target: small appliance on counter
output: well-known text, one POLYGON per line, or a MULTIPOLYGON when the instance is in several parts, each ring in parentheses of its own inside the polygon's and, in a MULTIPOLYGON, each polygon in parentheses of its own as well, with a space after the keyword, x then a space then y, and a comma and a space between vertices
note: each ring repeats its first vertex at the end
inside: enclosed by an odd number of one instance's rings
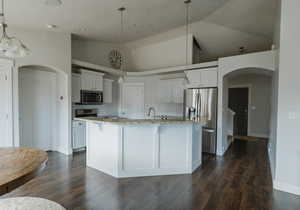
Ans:
POLYGON ((203 127, 202 134, 202 151, 206 153, 216 154, 217 140, 217 96, 218 98, 217 88, 197 88, 195 89, 186 89, 184 96, 184 118, 187 120, 195 120, 193 121, 202 120, 207 120, 207 126, 203 127))
MULTIPOLYGON (((72 147, 74 152, 79 151, 85 150, 86 146, 86 126, 84 122, 76 120, 73 120, 72 125, 72 147)), ((97 109, 77 109, 76 108, 74 117, 97 117, 97 109)))

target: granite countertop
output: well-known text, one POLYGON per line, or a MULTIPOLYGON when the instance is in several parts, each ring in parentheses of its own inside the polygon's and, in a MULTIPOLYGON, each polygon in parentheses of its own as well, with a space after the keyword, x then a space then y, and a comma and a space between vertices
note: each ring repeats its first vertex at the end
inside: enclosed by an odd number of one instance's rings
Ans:
POLYGON ((170 119, 166 120, 156 119, 136 119, 116 118, 111 118, 91 117, 81 117, 79 118, 74 118, 74 120, 78 120, 83 121, 98 123, 103 123, 122 124, 181 124, 179 123, 186 124, 190 124, 194 123, 205 124, 206 122, 206 120, 195 121, 178 119, 170 119))

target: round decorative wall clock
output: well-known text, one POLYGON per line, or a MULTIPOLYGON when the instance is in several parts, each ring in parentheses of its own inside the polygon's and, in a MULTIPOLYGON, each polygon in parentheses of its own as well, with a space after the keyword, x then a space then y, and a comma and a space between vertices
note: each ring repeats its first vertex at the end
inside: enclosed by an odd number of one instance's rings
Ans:
POLYGON ((123 60, 122 59, 122 54, 117 50, 112 50, 109 54, 109 61, 111 66, 116 69, 120 69, 122 65, 123 60))

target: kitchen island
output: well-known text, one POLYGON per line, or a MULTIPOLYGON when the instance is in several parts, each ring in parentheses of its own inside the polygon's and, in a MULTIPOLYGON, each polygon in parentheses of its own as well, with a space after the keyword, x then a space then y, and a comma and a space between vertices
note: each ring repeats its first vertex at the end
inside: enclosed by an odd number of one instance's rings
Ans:
POLYGON ((182 174, 190 174, 201 165, 202 157, 202 127, 206 122, 198 122, 179 120, 141 120, 119 119, 106 119, 94 117, 88 118, 75 118, 86 122, 87 158, 87 166, 98 170, 117 178, 163 175, 182 174))

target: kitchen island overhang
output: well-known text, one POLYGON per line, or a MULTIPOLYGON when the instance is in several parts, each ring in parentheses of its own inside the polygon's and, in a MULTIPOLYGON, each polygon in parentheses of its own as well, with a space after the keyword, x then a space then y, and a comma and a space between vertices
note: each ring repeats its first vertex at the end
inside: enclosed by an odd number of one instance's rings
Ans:
POLYGON ((116 178, 138 177, 145 176, 170 175, 179 174, 190 174, 200 166, 202 162, 202 127, 207 123, 203 122, 198 122, 178 120, 124 120, 126 119, 113 120, 97 118, 78 118, 75 120, 86 120, 87 159, 87 166, 108 174, 116 178))

